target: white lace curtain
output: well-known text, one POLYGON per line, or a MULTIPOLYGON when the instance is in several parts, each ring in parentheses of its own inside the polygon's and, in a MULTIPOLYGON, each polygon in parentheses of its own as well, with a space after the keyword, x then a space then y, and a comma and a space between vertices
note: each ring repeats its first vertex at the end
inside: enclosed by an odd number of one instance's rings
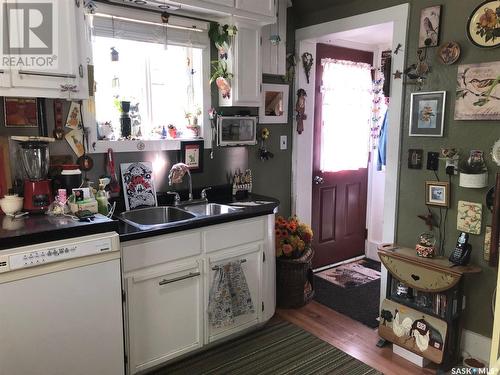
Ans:
POLYGON ((322 59, 323 70, 322 85, 321 89, 323 97, 322 116, 321 158, 320 165, 321 170, 325 172, 333 172, 345 170, 354 170, 367 167, 370 138, 370 124, 372 116, 373 101, 371 67, 367 64, 341 60, 327 59, 322 59))

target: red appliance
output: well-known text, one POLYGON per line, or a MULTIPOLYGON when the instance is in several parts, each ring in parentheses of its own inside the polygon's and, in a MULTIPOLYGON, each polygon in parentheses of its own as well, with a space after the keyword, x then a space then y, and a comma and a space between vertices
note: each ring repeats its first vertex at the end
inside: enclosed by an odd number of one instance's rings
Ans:
POLYGON ((31 212, 45 212, 53 200, 51 185, 51 181, 47 179, 49 164, 49 142, 54 138, 34 137, 12 137, 12 139, 18 141, 20 145, 20 149, 21 159, 28 178, 24 182, 24 210, 31 212))

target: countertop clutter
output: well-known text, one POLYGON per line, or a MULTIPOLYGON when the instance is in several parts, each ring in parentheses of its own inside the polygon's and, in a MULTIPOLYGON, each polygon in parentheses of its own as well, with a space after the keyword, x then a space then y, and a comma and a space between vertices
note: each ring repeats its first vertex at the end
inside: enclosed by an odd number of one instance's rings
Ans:
POLYGON ((144 230, 118 220, 109 219, 102 215, 97 214, 92 222, 77 221, 69 217, 59 216, 51 216, 42 214, 26 216, 16 219, 4 215, 0 216, 1 223, 0 232, 0 250, 50 241, 60 240, 80 236, 111 231, 119 232, 121 242, 191 229, 259 216, 273 213, 279 204, 278 200, 263 196, 252 194, 248 198, 240 200, 233 198, 217 199, 216 203, 227 204, 233 204, 242 203, 238 210, 224 215, 206 216, 197 216, 187 221, 173 222, 159 228, 144 230), (263 204, 254 204, 250 202, 267 202, 263 204))

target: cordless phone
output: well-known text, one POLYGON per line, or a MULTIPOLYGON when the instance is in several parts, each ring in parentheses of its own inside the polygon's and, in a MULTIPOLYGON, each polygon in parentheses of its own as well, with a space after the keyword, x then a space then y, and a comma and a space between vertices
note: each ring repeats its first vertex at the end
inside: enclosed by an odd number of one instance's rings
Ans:
POLYGON ((448 260, 456 265, 465 265, 469 263, 472 247, 468 242, 469 236, 466 232, 461 232, 457 240, 457 243, 448 260))

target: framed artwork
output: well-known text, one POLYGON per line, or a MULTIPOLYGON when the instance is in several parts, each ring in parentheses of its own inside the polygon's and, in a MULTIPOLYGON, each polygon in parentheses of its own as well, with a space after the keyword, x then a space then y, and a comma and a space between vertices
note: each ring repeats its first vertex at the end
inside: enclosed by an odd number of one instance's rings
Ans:
POLYGON ((441 13, 441 5, 433 6, 422 9, 420 19, 419 44, 419 48, 429 47, 433 47, 439 44, 440 21, 441 13))
POLYGON ((127 211, 132 209, 149 207, 153 207, 157 206, 157 199, 154 181, 153 171, 151 162, 138 162, 134 163, 124 163, 120 165, 123 187, 126 209, 127 211))
POLYGON ((5 126, 8 127, 33 128, 37 128, 39 124, 38 117, 38 107, 36 98, 12 98, 6 97, 4 100, 4 108, 5 126))
POLYGON ((457 85, 454 120, 500 120, 500 85, 498 81, 500 78, 500 61, 495 62, 472 64, 467 64, 459 65, 457 76, 457 85))
POLYGON ((66 133, 64 137, 77 157, 79 157, 83 156, 85 152, 84 145, 84 137, 83 130, 79 129, 74 129, 67 133, 66 133))
POLYGON ((204 145, 204 141, 203 140, 199 141, 185 141, 181 142, 181 162, 185 163, 189 168, 191 173, 199 173, 203 172, 203 163, 204 145))
POLYGON ((423 159, 423 150, 421 149, 409 149, 408 152, 408 168, 411 169, 422 169, 423 159))
POLYGON ((432 181, 426 181, 425 185, 426 187, 426 204, 429 205, 445 207, 449 207, 450 199, 450 186, 448 182, 432 181))
POLYGON ((434 92, 419 92, 411 94, 410 115, 409 132, 409 136, 442 137, 444 128, 444 118, 446 95, 446 91, 436 91, 434 92))
POLYGON ((500 46, 500 25, 499 18, 500 0, 487 0, 479 4, 473 11, 468 21, 466 29, 469 40, 478 47, 485 48, 494 48, 500 46))
POLYGON ((273 123, 286 124, 288 121, 289 86, 280 84, 262 84, 261 104, 259 108, 259 123, 264 124, 271 124, 273 123))
POLYGON ((481 233, 482 215, 482 206, 480 203, 476 203, 464 201, 459 201, 458 204, 457 227, 457 231, 465 232, 478 235, 481 233))

